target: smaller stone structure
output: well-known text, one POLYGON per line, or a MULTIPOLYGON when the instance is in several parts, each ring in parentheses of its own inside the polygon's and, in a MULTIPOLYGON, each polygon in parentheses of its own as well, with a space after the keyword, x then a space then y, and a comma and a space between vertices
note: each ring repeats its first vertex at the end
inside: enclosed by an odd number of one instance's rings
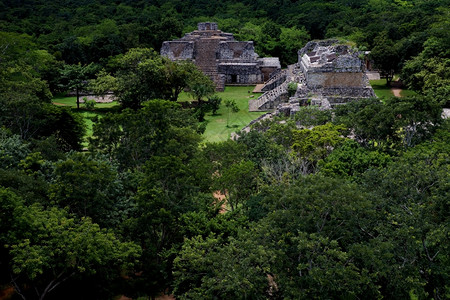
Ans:
POLYGON ((249 103, 249 110, 253 111, 273 109, 280 105, 280 109, 285 113, 289 111, 294 114, 301 105, 311 104, 320 106, 324 108, 331 108, 337 105, 363 98, 376 97, 365 73, 365 66, 357 50, 337 40, 309 41, 305 47, 298 51, 298 63, 288 67, 284 82, 280 82, 283 77, 272 79, 262 90, 267 92, 257 99, 249 103), (294 96, 289 99, 281 96, 287 94, 287 86, 289 82, 297 83, 297 90, 294 96))
POLYGON ((198 24, 198 30, 188 33, 182 38, 178 40, 162 42, 161 55, 165 56, 172 60, 188 60, 193 62, 197 66, 216 83, 217 90, 222 91, 225 84, 255 84, 262 83, 269 80, 272 74, 282 69, 278 58, 260 58, 254 49, 254 45, 252 41, 235 41, 233 34, 220 31, 216 23, 207 22, 198 24))

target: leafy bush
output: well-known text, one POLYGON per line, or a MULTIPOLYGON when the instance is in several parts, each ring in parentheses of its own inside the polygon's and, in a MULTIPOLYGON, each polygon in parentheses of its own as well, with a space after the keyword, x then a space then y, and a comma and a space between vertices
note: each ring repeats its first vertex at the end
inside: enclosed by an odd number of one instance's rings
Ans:
POLYGON ((290 82, 288 85, 288 93, 289 97, 290 97, 294 96, 297 90, 297 83, 293 82, 290 82))

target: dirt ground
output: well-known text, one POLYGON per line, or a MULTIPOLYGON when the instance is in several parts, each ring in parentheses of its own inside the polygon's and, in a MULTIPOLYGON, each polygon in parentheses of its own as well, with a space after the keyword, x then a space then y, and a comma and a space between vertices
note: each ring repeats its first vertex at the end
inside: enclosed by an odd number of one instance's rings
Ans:
POLYGON ((403 83, 399 80, 397 81, 392 81, 391 84, 391 90, 395 97, 402 97, 401 94, 402 89, 403 85, 403 83))
MULTIPOLYGON (((222 201, 227 197, 219 191, 215 191, 213 194, 214 198, 215 198, 219 201, 222 201)), ((220 212, 219 213, 223 214, 227 212, 226 206, 226 202, 224 201, 221 206, 220 212)))

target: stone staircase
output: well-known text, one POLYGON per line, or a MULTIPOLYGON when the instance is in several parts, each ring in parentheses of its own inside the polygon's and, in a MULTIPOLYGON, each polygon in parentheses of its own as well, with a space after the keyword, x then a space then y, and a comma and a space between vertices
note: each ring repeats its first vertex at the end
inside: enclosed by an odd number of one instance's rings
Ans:
POLYGON ((196 51, 197 53, 195 63, 204 74, 211 78, 216 85, 216 91, 223 91, 225 86, 225 78, 218 73, 218 66, 216 58, 216 54, 220 40, 220 39, 205 38, 200 41, 202 42, 196 43, 196 51))
POLYGON ((298 82, 300 86, 304 81, 303 74, 297 66, 298 65, 289 65, 287 70, 284 70, 272 78, 266 85, 267 87, 269 84, 273 85, 273 88, 267 91, 262 95, 258 99, 249 101, 249 111, 263 111, 276 108, 279 104, 288 100, 288 96, 287 87, 290 82, 298 82), (273 84, 278 82, 278 85, 273 84))
POLYGON ((287 82, 284 83, 277 87, 271 90, 266 92, 257 99, 249 101, 249 111, 262 111, 275 108, 278 104, 287 99, 288 94, 287 91, 287 82))
POLYGON ((280 85, 285 81, 286 81, 287 72, 286 70, 282 70, 279 72, 274 76, 266 83, 264 85, 260 90, 264 92, 269 91, 280 85))

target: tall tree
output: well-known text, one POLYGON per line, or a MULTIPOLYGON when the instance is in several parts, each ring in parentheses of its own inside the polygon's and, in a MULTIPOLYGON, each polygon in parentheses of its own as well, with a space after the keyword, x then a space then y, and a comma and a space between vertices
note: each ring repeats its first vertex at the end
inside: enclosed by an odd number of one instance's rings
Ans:
POLYGON ((380 33, 375 40, 374 46, 371 50, 370 55, 374 62, 375 68, 378 68, 381 72, 381 76, 384 76, 386 79, 387 85, 390 86, 390 84, 393 79, 395 72, 399 70, 399 65, 400 61, 398 52, 395 43, 388 37, 388 33, 384 31, 385 32, 380 33))
POLYGON ((13 211, 8 239, 11 279, 17 293, 24 299, 44 299, 64 282, 73 278, 79 274, 92 274, 106 267, 111 276, 118 276, 118 272, 131 270, 139 256, 140 248, 132 242, 122 242, 110 232, 100 229, 98 225, 85 218, 79 220, 75 219, 65 211, 55 208, 46 210, 38 205, 34 205, 27 207, 18 204, 13 211))
POLYGON ((85 91, 89 83, 88 79, 92 77, 96 70, 96 66, 92 64, 86 65, 84 66, 80 64, 76 64, 74 65, 65 65, 61 71, 61 85, 65 88, 71 90, 75 90, 76 94, 77 102, 76 100, 77 105, 77 109, 79 109, 80 99, 80 93, 85 91))

